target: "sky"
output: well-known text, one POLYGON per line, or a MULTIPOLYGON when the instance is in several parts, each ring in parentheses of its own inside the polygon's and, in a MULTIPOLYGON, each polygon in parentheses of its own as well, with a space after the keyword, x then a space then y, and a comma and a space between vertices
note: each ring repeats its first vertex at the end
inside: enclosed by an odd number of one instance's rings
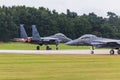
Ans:
POLYGON ((110 11, 115 13, 120 16, 120 0, 0 0, 0 6, 4 5, 7 6, 12 6, 25 5, 31 7, 37 7, 35 8, 42 7, 49 8, 51 10, 55 9, 56 11, 60 13, 62 12, 66 13, 66 10, 69 9, 71 10, 69 11, 73 11, 80 15, 85 14, 83 13, 88 14, 92 12, 93 12, 99 16, 106 17, 107 17, 107 12, 110 11))

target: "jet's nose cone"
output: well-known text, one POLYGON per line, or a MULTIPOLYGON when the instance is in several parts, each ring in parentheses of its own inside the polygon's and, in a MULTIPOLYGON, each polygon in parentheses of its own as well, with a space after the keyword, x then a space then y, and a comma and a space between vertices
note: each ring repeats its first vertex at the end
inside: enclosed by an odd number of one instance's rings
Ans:
POLYGON ((64 43, 67 45, 74 45, 73 41, 68 41, 70 42, 64 43))
POLYGON ((71 41, 73 39, 67 38, 60 38, 60 42, 63 43, 65 43, 71 41))
POLYGON ((72 40, 64 44, 67 44, 65 45, 77 46, 79 45, 79 40, 77 39, 73 40, 72 40))
POLYGON ((71 41, 73 39, 67 38, 67 42, 71 41))

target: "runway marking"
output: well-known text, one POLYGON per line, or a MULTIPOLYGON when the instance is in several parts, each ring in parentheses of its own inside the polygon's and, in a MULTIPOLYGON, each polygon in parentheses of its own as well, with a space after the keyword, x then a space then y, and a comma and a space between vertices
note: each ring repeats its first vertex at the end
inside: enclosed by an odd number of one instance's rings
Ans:
MULTIPOLYGON (((89 50, 0 50, 0 54, 90 54, 91 51, 89 50)), ((109 54, 109 50, 95 50, 94 54, 109 54)))

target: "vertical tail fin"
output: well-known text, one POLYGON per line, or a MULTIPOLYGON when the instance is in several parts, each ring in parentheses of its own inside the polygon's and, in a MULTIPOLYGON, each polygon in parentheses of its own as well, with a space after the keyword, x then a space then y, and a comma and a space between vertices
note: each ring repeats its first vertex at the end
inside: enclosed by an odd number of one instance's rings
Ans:
POLYGON ((40 40, 40 36, 38 31, 37 30, 36 25, 32 25, 32 40, 40 40))
POLYGON ((23 38, 27 38, 28 36, 24 28, 24 24, 20 24, 20 37, 23 38))

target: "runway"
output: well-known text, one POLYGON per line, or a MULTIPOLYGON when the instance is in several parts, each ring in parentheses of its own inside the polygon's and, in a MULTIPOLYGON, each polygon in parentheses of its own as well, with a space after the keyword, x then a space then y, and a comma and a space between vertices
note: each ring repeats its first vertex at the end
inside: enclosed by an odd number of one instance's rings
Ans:
MULTIPOLYGON (((0 54, 90 54, 91 51, 89 50, 0 50, 0 54)), ((101 49, 102 50, 96 50, 95 49, 94 54, 109 54, 109 50, 105 50, 101 49)), ((114 53, 117 54, 117 52, 114 53)))

